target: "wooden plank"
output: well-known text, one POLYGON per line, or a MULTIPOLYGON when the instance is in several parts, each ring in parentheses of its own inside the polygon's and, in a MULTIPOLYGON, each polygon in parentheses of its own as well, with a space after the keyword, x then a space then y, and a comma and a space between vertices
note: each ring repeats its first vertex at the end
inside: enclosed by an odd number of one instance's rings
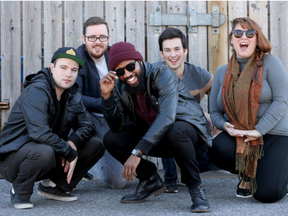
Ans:
POLYGON ((3 1, 1 3, 1 101, 10 102, 10 109, 6 110, 2 109, 1 112, 1 128, 3 128, 5 122, 7 121, 10 111, 21 92, 21 35, 20 10, 20 2, 13 1, 9 2, 3 1))
MULTIPOLYGON (((207 49, 208 45, 207 40, 207 27, 205 26, 198 26, 197 29, 197 33, 194 33, 188 29, 188 42, 189 46, 188 53, 188 62, 206 69, 207 71, 208 65, 208 56, 207 49)), ((193 1, 188 3, 188 5, 187 9, 194 10, 196 10, 197 14, 203 13, 207 13, 206 1, 193 1)), ((208 113, 208 97, 205 95, 202 100, 201 99, 200 105, 206 113, 207 111, 208 113)))
POLYGON ((259 24, 261 28, 264 35, 268 38, 268 16, 267 1, 249 1, 249 17, 259 24))
POLYGON ((122 1, 107 1, 105 5, 106 5, 106 12, 105 16, 106 18, 106 22, 108 23, 110 30, 110 37, 109 44, 111 45, 117 42, 121 41, 125 41, 125 28, 124 21, 125 17, 124 10, 124 2, 122 1))
MULTIPOLYGON (((248 13, 247 6, 247 1, 228 1, 228 12, 229 16, 228 25, 229 31, 228 35, 230 33, 232 29, 231 24, 230 22, 234 19, 238 17, 246 17, 248 16, 247 11, 248 13)), ((229 49, 229 58, 230 58, 232 54, 231 49, 231 47, 228 43, 229 49)))
MULTIPOLYGON (((197 29, 197 33, 194 33, 189 30, 188 31, 188 41, 189 45, 188 62, 192 62, 191 63, 206 69, 208 68, 208 59, 207 46, 208 48, 207 41, 207 27, 205 26, 198 26, 197 29)), ((192 10, 194 8, 197 12, 198 13, 207 13, 206 2, 202 1, 193 1, 188 3, 188 8, 192 10)))
POLYGON ((271 53, 277 55, 281 60, 287 72, 288 72, 288 63, 287 59, 288 53, 288 43, 287 39, 288 31, 288 18, 287 14, 288 8, 288 2, 281 1, 271 1, 270 4, 270 35, 272 47, 272 49, 271 53))
POLYGON ((95 16, 99 16, 97 17, 105 18, 103 17, 104 15, 104 6, 103 1, 85 1, 85 21, 89 18, 95 16))
POLYGON ((145 21, 144 16, 145 18, 145 13, 144 8, 145 10, 145 5, 143 1, 136 1, 138 2, 132 1, 127 1, 126 4, 126 11, 129 11, 129 13, 126 13, 126 41, 131 43, 135 46, 136 50, 140 52, 145 60, 146 53, 145 50, 145 21))
MULTIPOLYGON (((212 34, 212 27, 209 27, 209 71, 214 74, 216 69, 220 66, 228 63, 228 34, 227 27, 228 29, 227 21, 225 21, 223 25, 220 26, 219 30, 219 34, 212 34)), ((212 2, 208 2, 209 13, 212 13, 212 7, 214 6, 218 6, 221 14, 222 13, 227 19, 227 2, 217 1, 210 1, 212 2)))
POLYGON ((76 48, 82 44, 82 26, 83 22, 82 9, 82 2, 80 1, 65 1, 65 8, 64 6, 65 12, 64 11, 65 17, 65 46, 71 47, 75 47, 76 48))
POLYGON ((23 79, 28 75, 32 73, 36 73, 38 71, 42 68, 42 64, 41 41, 41 36, 37 39, 33 40, 30 39, 35 37, 35 35, 41 35, 41 1, 24 1, 23 4, 23 79))
MULTIPOLYGON (((186 1, 168 1, 167 4, 167 14, 185 14, 186 16, 187 3, 186 1)), ((187 37, 187 26, 175 26, 169 25, 169 27, 179 28, 177 29, 181 30, 187 37)), ((185 59, 185 61, 187 61, 189 54, 189 47, 188 50, 188 54, 185 59)), ((163 32, 165 30, 163 26, 162 31, 163 32)))
POLYGON ((44 54, 44 67, 48 67, 51 61, 53 54, 58 48, 63 46, 62 41, 62 13, 63 5, 61 1, 44 1, 44 54))
POLYGON ((161 56, 159 54, 159 47, 158 40, 159 36, 163 30, 161 26, 157 26, 157 27, 150 25, 150 21, 149 20, 150 14, 155 13, 158 9, 159 11, 160 8, 162 13, 166 13, 166 2, 160 1, 147 1, 146 6, 147 16, 146 14, 147 20, 147 61, 152 63, 155 62, 161 61, 163 60, 161 56))

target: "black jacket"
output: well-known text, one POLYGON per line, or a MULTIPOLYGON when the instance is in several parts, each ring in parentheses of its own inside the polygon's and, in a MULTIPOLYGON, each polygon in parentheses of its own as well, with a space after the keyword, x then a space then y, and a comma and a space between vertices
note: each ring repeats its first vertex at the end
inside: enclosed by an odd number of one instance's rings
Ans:
MULTIPOLYGON (((158 112, 158 114, 151 126, 143 137, 135 147, 141 150, 146 154, 156 145, 176 120, 182 120, 190 123, 198 128, 199 134, 208 146, 212 146, 212 139, 209 126, 208 126, 202 109, 194 97, 190 95, 189 91, 185 87, 185 86, 173 71, 164 65, 154 64, 143 62, 142 73, 144 70, 147 91, 145 95, 147 100, 158 112)), ((125 89, 125 85, 118 79, 110 97, 102 102, 103 110, 104 115, 111 129, 116 132, 121 130, 125 124, 126 118, 128 116, 133 124, 137 124, 137 119, 135 115, 132 98, 125 89)))
MULTIPOLYGON (((95 63, 86 49, 84 44, 80 45, 77 49, 81 54, 84 61, 84 67, 81 68, 78 74, 76 81, 77 82, 79 87, 78 90, 81 93, 83 102, 87 110, 90 112, 102 113, 101 96, 101 91, 99 81, 100 83, 100 77, 96 66, 95 63)), ((108 70, 109 72, 108 62, 109 58, 108 57, 108 50, 111 48, 109 47, 107 51, 105 53, 105 58, 108 70)))
POLYGON ((46 144, 52 147, 57 155, 64 157, 70 162, 74 160, 78 153, 65 141, 71 140, 77 147, 93 136, 95 132, 93 128, 93 124, 82 102, 81 97, 77 90, 77 83, 69 89, 63 92, 61 98, 65 97, 63 112, 61 112, 60 119, 56 119, 58 110, 56 93, 51 73, 49 68, 44 68, 36 74, 32 74, 26 77, 23 91, 15 103, 10 113, 8 120, 5 124, 1 135, 0 136, 0 159, 3 159, 8 154, 19 149, 24 144, 32 141, 37 143, 46 144), (52 132, 53 124, 58 123, 60 122, 58 134, 52 132), (72 127, 74 132, 68 137, 72 127))

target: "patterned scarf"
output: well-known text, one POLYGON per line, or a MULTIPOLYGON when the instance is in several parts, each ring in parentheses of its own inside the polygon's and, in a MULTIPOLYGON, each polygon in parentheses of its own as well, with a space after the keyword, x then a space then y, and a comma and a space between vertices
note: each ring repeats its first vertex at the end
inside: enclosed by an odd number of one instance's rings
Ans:
MULTIPOLYGON (((263 66, 257 67, 257 61, 256 52, 249 58, 249 59, 242 72, 240 74, 240 67, 234 52, 229 62, 223 84, 222 95, 223 103, 225 111, 227 114, 231 124, 233 124, 235 129, 244 130, 254 130, 254 127, 257 123, 257 114, 259 106, 259 99, 262 87, 262 72, 263 66)), ((250 180, 250 190, 253 195, 257 191, 256 178, 257 162, 263 155, 263 137, 261 136, 260 138, 246 143, 244 141, 245 137, 236 137, 236 168, 239 172, 239 176, 242 176, 245 181, 250 180)))

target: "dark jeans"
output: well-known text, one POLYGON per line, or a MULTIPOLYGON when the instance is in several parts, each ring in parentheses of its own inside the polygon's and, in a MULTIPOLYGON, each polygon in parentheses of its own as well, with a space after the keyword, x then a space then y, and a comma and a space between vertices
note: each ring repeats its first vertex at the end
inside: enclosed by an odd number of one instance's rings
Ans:
POLYGON ((63 168, 61 165, 61 158, 56 156, 53 148, 47 145, 31 142, 24 145, 16 152, 14 152, 7 156, 4 161, 0 161, 0 172, 4 179, 13 184, 13 187, 17 195, 21 198, 25 199, 30 198, 33 192, 34 182, 48 178, 54 182, 59 187, 67 192, 73 189, 87 172, 103 155, 105 150, 101 140, 93 137, 90 140, 78 147, 78 160, 70 184, 66 182, 67 173, 64 173, 63 168))
MULTIPOLYGON (((175 162, 173 158, 162 158, 162 162, 164 170, 164 179, 167 180, 177 180, 178 178, 177 170, 175 162)), ((219 170, 219 168, 214 165, 209 158, 207 154, 207 152, 206 150, 203 154, 199 155, 197 155, 197 159, 199 171, 200 173, 212 170, 219 170)))
MULTIPOLYGON (((288 180, 288 136, 268 135, 264 135, 264 156, 258 160, 257 172, 256 174, 257 190, 256 192, 253 197, 261 202, 270 203, 275 202, 283 198, 288 192, 287 188, 288 180)), ((225 132, 221 132, 217 137, 213 139, 213 147, 208 149, 208 155, 214 164, 218 167, 225 170, 229 171, 233 173, 239 173, 235 169, 235 163, 236 141, 234 137, 232 137, 225 132)))
MULTIPOLYGON (((156 157, 174 157, 181 170, 182 178, 182 182, 186 183, 187 187, 194 188, 198 187, 201 183, 196 156, 199 152, 204 152, 207 147, 199 136, 195 127, 188 123, 183 121, 176 121, 160 141, 149 151, 148 155, 156 157)), ((104 143, 105 147, 110 153, 114 157, 123 164, 124 164, 137 144, 145 134, 149 128, 143 124, 131 125, 126 126, 119 132, 108 131, 104 137, 104 143)), ((157 169, 155 164, 142 158, 136 170, 137 176, 141 181, 149 178, 155 173, 157 169)))
POLYGON ((178 176, 177 178, 177 170, 176 165, 173 158, 162 158, 162 162, 164 170, 164 179, 167 180, 177 180, 178 176))

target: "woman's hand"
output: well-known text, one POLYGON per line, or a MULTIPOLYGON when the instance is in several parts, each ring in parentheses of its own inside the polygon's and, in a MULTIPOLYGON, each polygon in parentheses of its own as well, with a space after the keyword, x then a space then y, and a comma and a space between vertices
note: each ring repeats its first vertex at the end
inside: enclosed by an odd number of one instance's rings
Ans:
POLYGON ((239 136, 244 137, 245 135, 245 139, 244 142, 248 142, 254 140, 255 140, 261 137, 261 134, 256 130, 236 130, 233 132, 237 135, 235 136, 239 136))
POLYGON ((233 125, 228 122, 226 122, 223 127, 223 130, 227 132, 230 136, 235 136, 234 134, 235 128, 234 130, 234 125, 233 125))

